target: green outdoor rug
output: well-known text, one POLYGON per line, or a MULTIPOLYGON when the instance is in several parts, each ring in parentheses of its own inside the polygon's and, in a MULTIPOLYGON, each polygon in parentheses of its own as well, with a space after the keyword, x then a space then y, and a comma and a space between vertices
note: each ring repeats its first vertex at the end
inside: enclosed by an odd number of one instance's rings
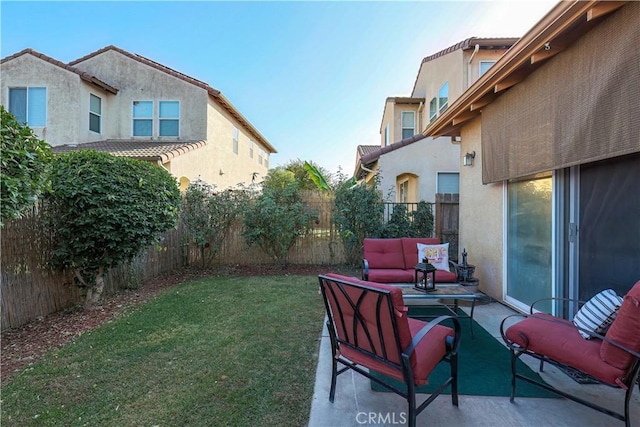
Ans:
MULTIPOLYGON (((462 336, 458 358, 458 386, 459 394, 465 395, 488 396, 510 396, 511 387, 510 351, 500 342, 475 321, 473 327, 475 338, 471 337, 469 318, 460 318, 462 336)), ((418 388, 416 392, 430 394, 440 386, 450 374, 450 366, 447 362, 439 364, 429 377, 429 384, 418 388)), ((557 398, 558 396, 545 390, 518 379, 516 386, 516 397, 534 397, 557 398)), ((410 307, 409 315, 441 315, 446 313, 435 308, 410 307)), ((542 381, 540 376, 518 359, 518 372, 538 381, 542 381)), ((391 392, 374 381, 370 381, 372 391, 391 392)), ((405 389, 400 381, 391 380, 399 389, 405 389)), ((384 375, 372 371, 373 376, 384 379, 384 375)), ((445 392, 450 394, 450 386, 445 392)))

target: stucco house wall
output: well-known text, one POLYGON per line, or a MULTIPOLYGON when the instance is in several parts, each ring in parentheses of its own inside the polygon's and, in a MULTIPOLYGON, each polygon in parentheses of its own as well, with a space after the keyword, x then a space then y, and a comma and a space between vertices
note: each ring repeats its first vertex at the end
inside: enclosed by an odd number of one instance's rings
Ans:
POLYGON ((78 105, 81 101, 82 90, 79 75, 31 55, 23 55, 1 65, 2 76, 0 80, 2 101, 2 105, 9 106, 9 87, 45 87, 47 100, 46 127, 32 127, 33 131, 41 138, 53 145, 58 141, 71 142, 79 142, 81 121, 80 112, 77 108, 69 108, 70 105, 78 105), (68 123, 68 126, 56 126, 55 123, 68 123))
POLYGON ((502 183, 482 185, 481 118, 476 118, 468 123, 461 131, 460 157, 467 153, 476 152, 472 166, 460 166, 459 223, 459 250, 467 249, 468 257, 468 262, 476 266, 474 277, 479 279, 479 290, 498 300, 502 300, 503 276, 503 264, 504 196, 504 187, 502 183))
MULTIPOLYGON (((79 125, 77 138, 74 142, 79 143, 97 141, 104 139, 105 125, 109 123, 113 114, 111 105, 115 99, 114 96, 99 88, 80 80, 79 112, 79 125), (91 95, 98 96, 101 100, 101 133, 91 131, 89 122, 90 102, 91 95)), ((69 143, 63 141, 60 143, 69 143)))
POLYGON ((392 98, 386 98, 385 105, 381 124, 380 133, 380 146, 383 147, 385 146, 385 139, 386 127, 389 126, 389 141, 386 143, 390 144, 397 140, 394 138, 395 132, 395 122, 394 118, 395 114, 395 103, 392 98))
POLYGON ((108 112, 111 119, 106 123, 105 138, 133 138, 133 101, 154 101, 154 129, 152 138, 140 137, 141 139, 166 140, 176 140, 176 137, 159 137, 158 132, 158 101, 180 101, 180 134, 178 139, 191 140, 201 140, 206 138, 206 108, 208 95, 206 90, 179 79, 173 76, 127 57, 114 50, 108 50, 73 65, 77 68, 99 77, 105 82, 119 89, 119 93, 109 104, 108 112))
MULTIPOLYGON (((480 279, 479 290, 517 309, 526 310, 531 300, 555 295, 586 299, 607 286, 617 290, 620 295, 637 280, 637 241, 632 236, 638 228, 638 222, 617 223, 601 220, 605 214, 624 209, 633 222, 635 207, 631 170, 640 150, 638 135, 637 70, 639 49, 637 45, 639 6, 636 2, 603 4, 589 2, 561 2, 524 38, 525 42, 505 55, 498 68, 461 97, 461 101, 425 131, 425 135, 461 135, 460 155, 475 151, 474 165, 460 167, 460 223, 459 246, 467 249, 469 263, 476 265, 475 276, 480 279), (529 269, 522 270, 522 254, 517 248, 507 249, 507 238, 517 232, 518 223, 508 224, 507 217, 511 202, 517 215, 532 205, 518 204, 517 193, 509 204, 507 188, 514 182, 530 182, 541 173, 546 175, 553 171, 550 199, 541 194, 537 200, 544 204, 541 219, 549 228, 549 235, 540 236, 546 258, 541 262, 530 262, 529 269), (540 288, 524 293, 519 271, 540 273, 540 288), (599 71, 576 76, 576 66, 586 63, 599 71), (487 101, 474 119, 469 119, 473 103, 487 101), (593 262, 604 259, 600 253, 622 260, 620 264, 593 262), (559 107, 571 101, 586 111, 559 107), (611 98, 616 109, 600 105, 611 98), (534 162, 535 153, 551 163, 534 162), (609 93, 610 98, 600 97, 599 89, 609 93), (611 173, 614 167, 623 168, 618 175, 611 173), (606 242, 589 236, 608 236, 606 242), (513 278, 507 283, 508 265, 513 278), (593 199, 588 197, 591 192, 598 194, 593 199), (545 33, 553 27, 553 35, 545 33), (610 200, 617 200, 622 209, 610 200)), ((570 319, 570 306, 564 314, 570 319)), ((520 233, 526 237, 527 227, 520 233)), ((547 228, 531 228, 545 232, 547 228)))
POLYGON ((260 148, 264 152, 268 151, 253 136, 223 109, 210 99, 207 110, 208 123, 207 134, 207 139, 215 150, 215 154, 211 160, 211 172, 216 178, 219 187, 224 188, 240 184, 251 185, 254 172, 256 177, 256 182, 260 182, 266 175, 269 169, 268 161, 263 153, 262 165, 259 161, 260 148), (233 127, 238 128, 238 154, 233 152, 233 127), (250 155, 250 141, 254 142, 253 153, 253 159, 250 155))
POLYGON ((46 126, 34 128, 35 132, 58 152, 66 152, 86 148, 158 162, 175 176, 184 190, 190 181, 200 179, 221 188, 261 181, 267 175, 270 154, 277 151, 220 92, 207 84, 144 57, 127 52, 114 46, 109 46, 66 64, 28 48, 2 59, 1 99, 3 105, 9 106, 9 87, 47 87, 47 109, 46 126), (153 102, 152 136, 133 136, 133 107, 135 101, 149 101, 153 102), (179 101, 179 136, 160 136, 160 101, 179 101), (89 131, 91 94, 101 98, 100 132, 89 131), (234 127, 238 129, 238 153, 234 152, 234 127), (251 141, 254 149, 251 155, 251 141))
MULTIPOLYGON (((427 106, 432 97, 437 95, 440 88, 445 82, 449 81, 449 97, 455 96, 456 97, 462 92, 464 72, 463 67, 463 50, 457 49, 435 58, 421 63, 416 82, 411 97, 423 97, 427 106)), ((428 119, 428 107, 426 113, 428 119)))
POLYGON ((396 185, 397 177, 406 174, 412 174, 416 176, 418 181, 417 198, 409 202, 427 201, 434 202, 437 188, 437 172, 459 172, 459 147, 450 143, 449 137, 435 139, 426 138, 397 150, 391 151, 381 156, 378 163, 380 172, 380 183, 379 187, 385 200, 396 202, 396 185))

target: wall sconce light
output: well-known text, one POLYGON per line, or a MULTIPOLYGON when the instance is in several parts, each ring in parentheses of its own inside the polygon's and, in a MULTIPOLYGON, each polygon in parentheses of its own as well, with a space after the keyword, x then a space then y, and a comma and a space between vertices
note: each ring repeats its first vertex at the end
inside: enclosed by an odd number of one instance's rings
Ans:
POLYGON ((221 169, 219 171, 219 175, 222 175, 220 176, 224 175, 225 172, 221 169))
POLYGON ((465 154, 464 158, 463 159, 463 166, 471 166, 473 165, 473 161, 475 157, 476 153, 474 150, 473 152, 465 154))

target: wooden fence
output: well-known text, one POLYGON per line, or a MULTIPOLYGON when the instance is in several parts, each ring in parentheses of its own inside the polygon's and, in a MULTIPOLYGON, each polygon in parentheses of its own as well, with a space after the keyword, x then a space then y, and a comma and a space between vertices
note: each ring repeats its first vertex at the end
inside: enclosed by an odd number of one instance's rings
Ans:
MULTIPOLYGON (((43 226, 38 212, 34 209, 29 215, 19 220, 7 221, 3 229, 0 250, 0 265, 1 329, 15 328, 36 318, 80 304, 84 298, 70 273, 51 270, 47 265, 52 243, 43 226)), ((186 229, 181 223, 177 228, 164 234, 159 244, 150 248, 131 262, 108 271, 105 277, 105 293, 114 293, 121 289, 138 287, 145 281, 188 265, 201 265, 200 250, 186 247, 186 229)), ((308 204, 319 214, 309 234, 299 240, 289 253, 290 264, 313 265, 336 265, 345 263, 344 248, 332 223, 331 215, 333 200, 324 194, 307 195, 308 204)), ((242 236, 241 225, 237 224, 230 231, 225 241, 221 252, 214 261, 214 265, 231 265, 274 264, 273 260, 256 247, 248 247, 242 236)), ((457 249, 457 200, 455 204, 445 203, 441 210, 436 204, 436 217, 450 218, 448 211, 455 208, 456 223, 455 240, 457 249)), ((451 221, 442 219, 442 233, 448 233, 451 221)), ((446 234, 438 234, 438 225, 436 225, 436 235, 444 241, 449 241, 446 234)))
MULTIPOLYGON (((2 231, 0 259, 2 268, 0 272, 1 329, 14 328, 39 317, 77 305, 83 301, 81 289, 74 284, 74 277, 70 272, 52 270, 47 265, 51 250, 52 242, 43 225, 38 211, 35 209, 22 219, 7 221, 2 231)), ((184 231, 184 226, 163 234, 161 244, 150 248, 131 262, 109 270, 105 277, 105 293, 114 293, 120 289, 139 287, 143 281, 184 266, 185 258, 182 244, 184 231)))
POLYGON ((459 212, 459 194, 439 194, 436 194, 436 208, 434 213, 435 219, 435 236, 440 238, 442 243, 449 243, 449 253, 453 260, 457 261, 458 253, 459 212))

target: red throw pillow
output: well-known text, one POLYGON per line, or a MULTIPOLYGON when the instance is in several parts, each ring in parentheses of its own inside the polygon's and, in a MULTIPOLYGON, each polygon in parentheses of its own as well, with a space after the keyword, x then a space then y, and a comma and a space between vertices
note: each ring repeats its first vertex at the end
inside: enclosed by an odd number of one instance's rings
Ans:
MULTIPOLYGON (((638 281, 625 297, 621 307, 615 320, 606 334, 605 337, 630 349, 636 352, 640 352, 640 281, 638 281)), ((623 370, 627 370, 635 359, 634 356, 615 346, 603 340, 600 350, 600 355, 601 359, 610 365, 623 370)))

